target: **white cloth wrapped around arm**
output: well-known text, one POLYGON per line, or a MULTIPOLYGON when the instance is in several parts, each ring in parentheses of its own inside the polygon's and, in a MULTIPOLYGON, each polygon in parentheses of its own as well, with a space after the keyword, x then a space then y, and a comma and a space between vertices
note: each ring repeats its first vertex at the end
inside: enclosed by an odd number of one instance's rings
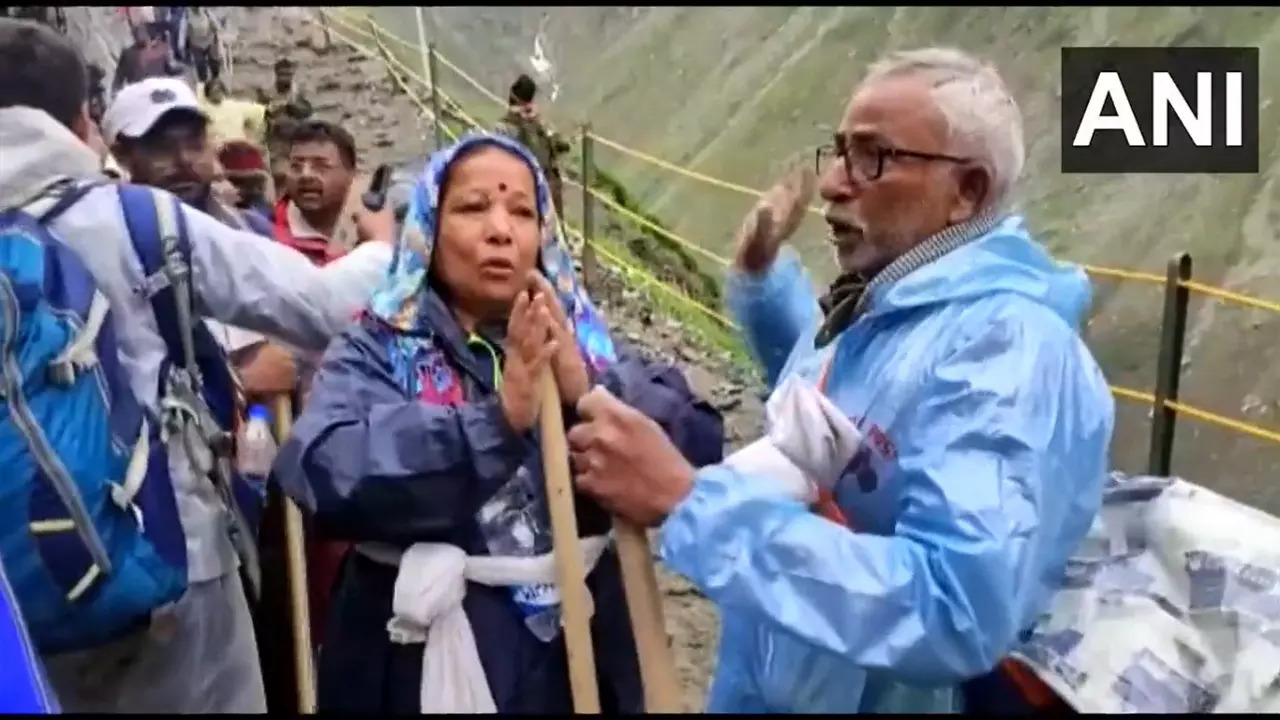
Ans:
POLYGON ((862 444, 862 435, 850 419, 816 387, 792 374, 772 393, 766 404, 766 433, 764 437, 726 458, 724 463, 734 468, 776 478, 790 496, 808 503, 816 502, 818 490, 831 490, 862 444))

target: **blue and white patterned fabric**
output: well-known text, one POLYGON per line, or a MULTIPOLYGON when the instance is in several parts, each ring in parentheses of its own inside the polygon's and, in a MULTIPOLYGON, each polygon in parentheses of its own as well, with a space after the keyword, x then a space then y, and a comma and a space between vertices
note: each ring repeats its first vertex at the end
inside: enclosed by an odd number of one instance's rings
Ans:
POLYGON ((1184 480, 1112 474, 1105 489, 1103 505, 1086 539, 1068 563, 1065 580, 1030 638, 1014 653, 1080 713, 1280 713, 1280 519, 1184 480))

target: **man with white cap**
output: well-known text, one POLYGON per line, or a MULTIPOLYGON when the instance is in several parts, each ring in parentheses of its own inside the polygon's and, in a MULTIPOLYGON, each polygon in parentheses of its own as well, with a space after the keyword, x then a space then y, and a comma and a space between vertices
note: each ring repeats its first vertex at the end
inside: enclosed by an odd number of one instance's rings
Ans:
MULTIPOLYGON (((189 586, 161 626, 109 644, 47 658, 49 674, 65 710, 73 712, 152 712, 185 713, 266 712, 265 701, 247 600, 237 572, 238 559, 229 538, 227 513, 216 493, 192 469, 186 454, 169 445, 169 462, 188 550, 189 586)), ((319 350, 349 322, 353 303, 350 274, 363 273, 372 281, 384 273, 390 260, 392 224, 387 216, 361 215, 360 230, 369 241, 336 263, 318 269, 298 253, 249 232, 238 231, 192 207, 179 208, 191 244, 189 277, 197 311, 219 320, 278 337, 295 345, 319 350)), ((75 46, 51 29, 0 19, 0 46, 30 61, 0 65, 0 208, 18 205, 71 178, 80 183, 102 180, 99 157, 88 147, 87 70, 75 46)), ((160 370, 170 358, 151 303, 136 290, 148 286, 125 221, 119 185, 104 182, 89 186, 67 210, 49 223, 51 229, 81 260, 112 307, 112 324, 132 392, 144 406, 160 411, 160 370)), ((142 86, 121 98, 106 122, 108 141, 138 140, 169 113, 199 107, 184 85, 142 86)), ((196 194, 196 179, 189 169, 155 166, 178 188, 196 194)), ((184 157, 199 155, 183 146, 184 157)))
MULTIPOLYGON (((271 223, 264 215, 243 211, 221 200, 212 189, 219 173, 218 160, 209 133, 210 117, 186 82, 175 78, 150 78, 126 87, 118 93, 104 116, 104 134, 134 183, 167 189, 188 204, 234 228, 251 231, 268 239, 272 234, 271 223)), ((288 353, 278 351, 259 352, 254 348, 267 340, 262 334, 210 321, 209 325, 228 352, 233 353, 246 391, 254 397, 289 391, 296 376, 296 367, 288 353)), ((359 310, 364 298, 362 287, 368 287, 370 278, 359 272, 352 278, 351 311, 359 310)))
POLYGON ((129 172, 133 182, 164 188, 191 205, 207 211, 208 190, 216 170, 216 157, 207 140, 208 117, 191 88, 179 78, 148 78, 123 88, 113 99, 103 116, 103 134, 114 155, 129 172))

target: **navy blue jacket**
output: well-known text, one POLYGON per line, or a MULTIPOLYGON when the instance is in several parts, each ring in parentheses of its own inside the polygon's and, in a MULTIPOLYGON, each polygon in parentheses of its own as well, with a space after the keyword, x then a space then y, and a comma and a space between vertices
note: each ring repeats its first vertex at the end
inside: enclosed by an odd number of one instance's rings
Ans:
MULTIPOLYGON (((384 542, 406 547, 416 542, 448 542, 473 555, 489 554, 474 517, 480 508, 539 447, 536 433, 516 434, 501 415, 490 359, 469 349, 445 305, 433 296, 427 306, 440 346, 471 388, 467 402, 455 407, 430 405, 409 396, 393 375, 388 349, 395 332, 374 318, 364 318, 337 339, 327 351, 305 407, 281 453, 275 472, 287 492, 313 512, 318 531, 333 539, 384 542)), ((387 634, 396 569, 349 552, 339 580, 319 665, 320 706, 323 711, 366 712, 417 712, 423 646, 392 646, 387 634)), ((541 642, 525 627, 508 590, 470 583, 464 603, 498 712, 572 712, 563 641, 541 642)), ((718 412, 694 395, 675 367, 648 364, 624 349, 605 381, 630 403, 657 421, 695 466, 719 462, 723 452, 723 424, 718 412)), ((615 554, 609 550, 588 578, 594 601, 593 631, 602 703, 605 711, 640 712, 644 708, 635 652, 615 554)), ((605 534, 611 518, 589 498, 576 497, 580 534, 605 534)), ((575 420, 566 408, 566 426, 575 420)))

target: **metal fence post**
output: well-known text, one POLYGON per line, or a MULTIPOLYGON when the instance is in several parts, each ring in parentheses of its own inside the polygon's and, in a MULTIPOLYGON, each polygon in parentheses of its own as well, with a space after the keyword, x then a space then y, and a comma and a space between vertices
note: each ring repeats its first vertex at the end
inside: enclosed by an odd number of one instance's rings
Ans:
POLYGON ((582 268, 584 285, 589 293, 597 288, 598 270, 598 262, 594 245, 595 229, 594 204, 591 189, 594 184, 593 138, 588 121, 581 126, 581 158, 582 216, 584 239, 582 254, 582 268))
POLYGON ((435 148, 438 152, 444 145, 444 131, 440 100, 438 74, 438 62, 436 49, 434 43, 429 43, 428 48, 429 79, 431 95, 430 99, 433 116, 433 121, 435 148))
POLYGON ((1184 252, 1177 255, 1168 262, 1154 400, 1149 453, 1148 470, 1149 475, 1164 477, 1170 475, 1177 412, 1166 404, 1170 401, 1177 401, 1178 397, 1190 292, 1182 283, 1192 277, 1192 257, 1184 252))

